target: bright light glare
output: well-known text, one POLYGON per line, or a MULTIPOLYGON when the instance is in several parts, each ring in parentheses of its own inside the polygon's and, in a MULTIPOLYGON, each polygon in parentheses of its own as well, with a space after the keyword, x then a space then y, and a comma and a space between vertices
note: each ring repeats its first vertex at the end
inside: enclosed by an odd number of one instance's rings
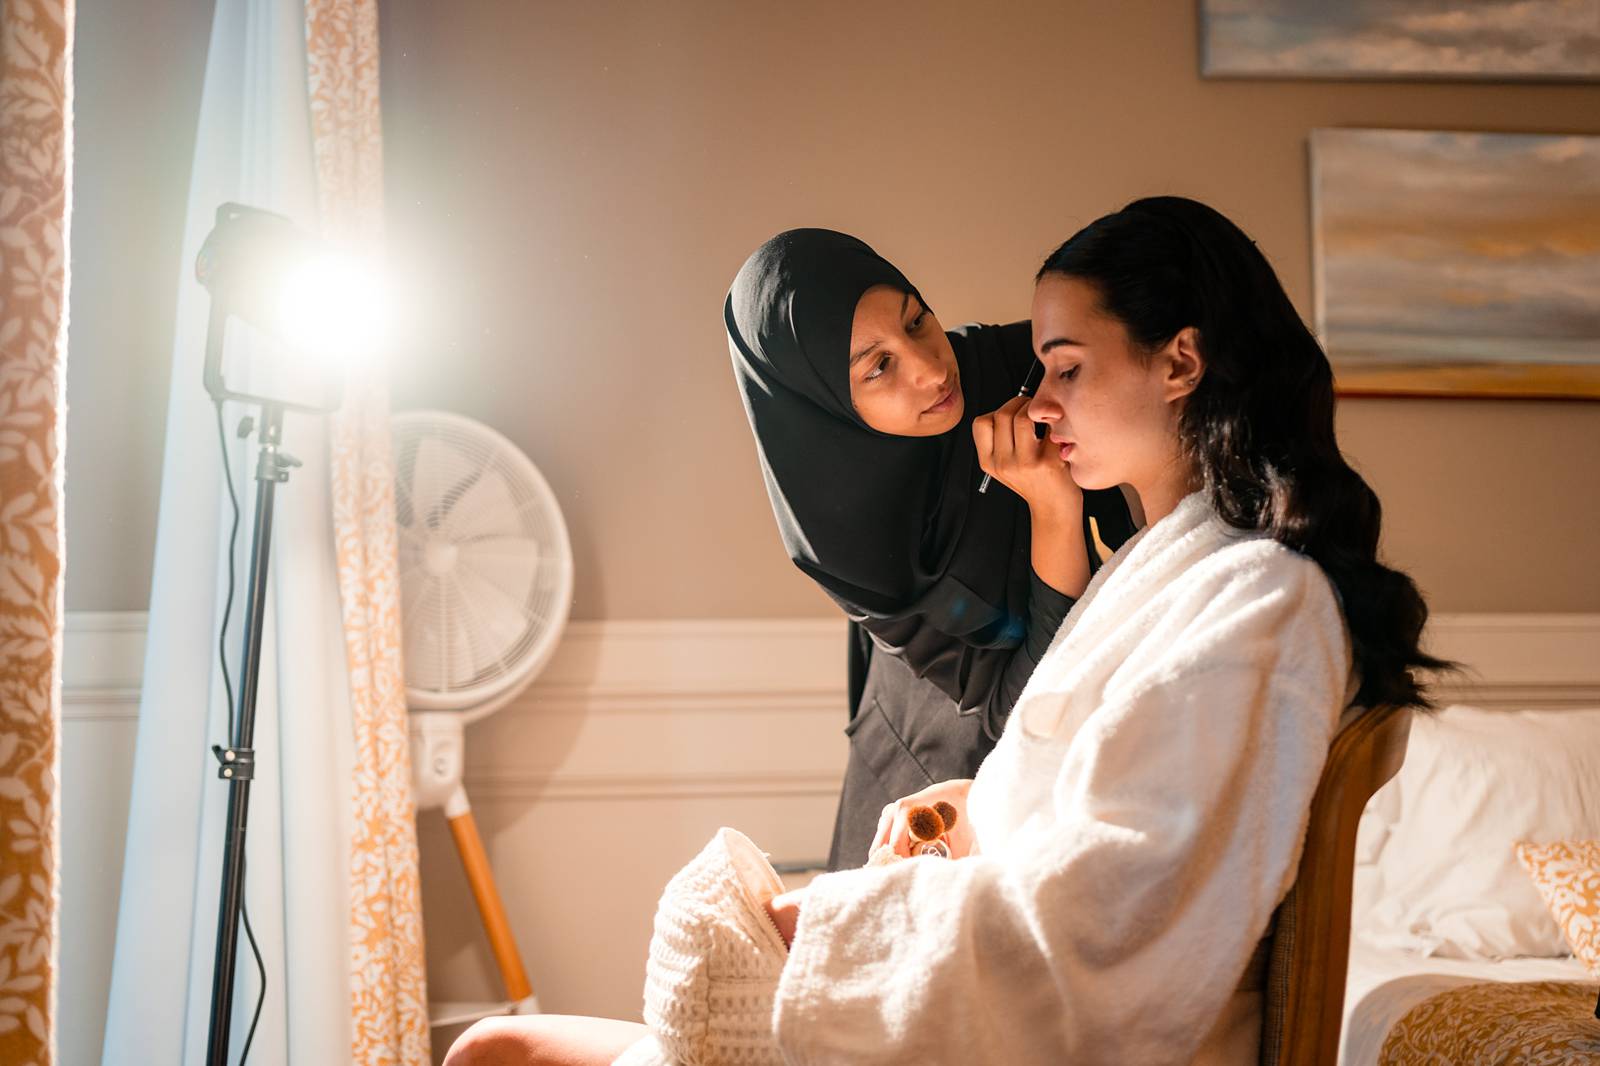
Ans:
POLYGON ((317 256, 291 271, 282 284, 277 311, 282 338, 293 346, 354 367, 366 362, 382 342, 387 310, 382 278, 370 263, 345 254, 329 253, 317 256))

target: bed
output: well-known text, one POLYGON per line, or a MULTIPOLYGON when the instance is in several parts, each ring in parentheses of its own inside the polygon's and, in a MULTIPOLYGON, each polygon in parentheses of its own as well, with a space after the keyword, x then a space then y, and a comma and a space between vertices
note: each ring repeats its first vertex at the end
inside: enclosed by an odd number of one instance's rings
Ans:
POLYGON ((1600 864, 1600 708, 1493 709, 1460 705, 1414 719, 1405 763, 1397 776, 1370 800, 1358 833, 1349 958, 1338 1066, 1408 1066, 1412 1063, 1600 1063, 1600 1019, 1595 1016, 1600 970, 1593 929, 1600 864), (1579 856, 1576 879, 1554 887, 1534 854, 1552 851, 1579 856), (1574 905, 1590 915, 1574 919, 1574 905))
MULTIPOLYGON (((1409 1012, 1440 993, 1482 982, 1549 982, 1580 983, 1588 988, 1586 1006, 1592 1012, 1597 988, 1582 962, 1570 955, 1550 958, 1527 957, 1498 960, 1467 960, 1425 957, 1403 949, 1373 947, 1355 938, 1351 947, 1338 1066, 1370 1066, 1379 1062, 1384 1044, 1392 1030, 1409 1012)), ((1600 1021, 1589 1016, 1596 1031, 1600 1033, 1600 1021)), ((1600 1061, 1600 1043, 1594 1053, 1600 1061)))

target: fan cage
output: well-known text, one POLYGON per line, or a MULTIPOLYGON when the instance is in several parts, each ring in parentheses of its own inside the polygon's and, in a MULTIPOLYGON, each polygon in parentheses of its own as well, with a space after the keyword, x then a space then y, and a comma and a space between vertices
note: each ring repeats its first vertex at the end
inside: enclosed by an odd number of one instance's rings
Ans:
POLYGON ((567 529, 553 491, 529 458, 494 429, 459 414, 427 410, 396 413, 390 421, 394 453, 403 655, 408 705, 415 710, 465 710, 475 719, 503 704, 530 682, 554 652, 570 608, 573 582, 572 554, 567 529))

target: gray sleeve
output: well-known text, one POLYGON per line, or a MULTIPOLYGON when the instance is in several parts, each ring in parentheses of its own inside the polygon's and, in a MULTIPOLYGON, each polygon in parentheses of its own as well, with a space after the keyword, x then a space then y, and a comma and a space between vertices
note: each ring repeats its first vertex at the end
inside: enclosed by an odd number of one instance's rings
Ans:
POLYGON ((983 714, 984 727, 991 739, 997 739, 1008 715, 1075 600, 1050 587, 1031 571, 1027 626, 1022 643, 1012 648, 976 648, 935 628, 923 618, 915 616, 888 620, 856 617, 856 621, 869 633, 880 651, 901 657, 917 675, 931 682, 956 701, 958 715, 983 714))
POLYGON ((1027 682, 1044 655, 1075 601, 1047 584, 1034 572, 1030 571, 1030 586, 1027 630, 1022 645, 1012 650, 995 690, 985 708, 985 728, 992 738, 998 739, 999 733, 1027 682))

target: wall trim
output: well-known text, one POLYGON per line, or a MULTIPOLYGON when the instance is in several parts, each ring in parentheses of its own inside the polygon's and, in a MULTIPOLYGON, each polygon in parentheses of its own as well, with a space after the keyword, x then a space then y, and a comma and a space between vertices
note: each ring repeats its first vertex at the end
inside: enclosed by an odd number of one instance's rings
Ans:
MULTIPOLYGON (((836 715, 842 724, 844 621, 825 619, 625 620, 571 622, 558 651, 538 681, 495 717, 679 716, 685 714, 836 715)), ((1468 675, 1438 685, 1440 700, 1495 705, 1600 706, 1600 614, 1457 613, 1437 615, 1430 621, 1427 644, 1434 653, 1469 665, 1468 675)), ((68 722, 136 719, 145 647, 146 612, 76 612, 65 615, 64 717, 68 722)), ((509 795, 549 780, 549 774, 512 779, 497 772, 483 779, 480 788, 509 795)), ((574 777, 551 788, 579 794, 600 786, 574 777)), ((672 775, 685 788, 716 787, 716 779, 672 775)), ((729 788, 758 788, 735 776, 723 782, 729 788)), ((627 787, 652 788, 640 777, 627 787)))
POLYGON ((67 611, 63 627, 63 716, 66 721, 87 720, 119 720, 136 718, 148 618, 147 612, 67 611))
POLYGON ((1462 674, 1441 676, 1433 693, 1439 705, 1470 703, 1492 709, 1527 707, 1600 707, 1600 614, 1519 614, 1444 614, 1430 621, 1426 642, 1432 652, 1464 665, 1462 674))
POLYGON ((766 773, 761 775, 689 772, 657 776, 641 774, 580 775, 576 774, 491 771, 472 772, 467 781, 473 803, 502 802, 612 800, 671 800, 713 798, 817 797, 836 798, 842 780, 839 774, 817 773, 766 773))

